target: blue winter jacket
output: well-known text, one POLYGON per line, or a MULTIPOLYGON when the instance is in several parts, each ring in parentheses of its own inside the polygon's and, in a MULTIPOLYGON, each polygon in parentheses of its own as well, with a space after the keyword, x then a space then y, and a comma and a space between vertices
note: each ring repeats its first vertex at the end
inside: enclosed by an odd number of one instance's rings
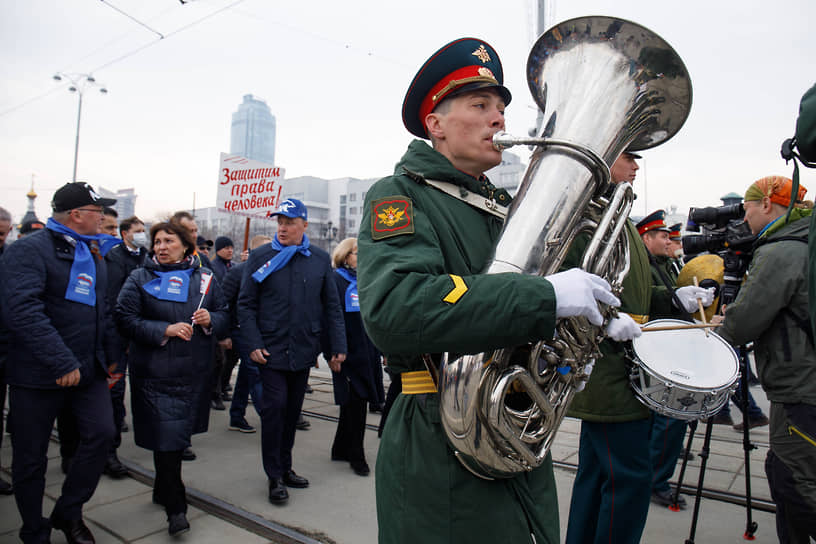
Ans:
POLYGON ((161 266, 148 259, 144 266, 133 271, 120 291, 115 312, 117 325, 131 340, 128 356, 134 436, 137 446, 156 451, 177 451, 189 446, 191 434, 206 432, 208 425, 211 379, 213 369, 216 338, 226 333, 228 322, 227 308, 222 296, 217 280, 213 278, 209 291, 203 298, 202 308, 209 310, 211 321, 211 334, 207 334, 200 326, 195 326, 192 339, 188 342, 177 337, 165 338, 164 334, 168 325, 179 322, 189 322, 202 297, 200 290, 202 274, 213 274, 208 268, 197 267, 189 280, 187 302, 179 302, 161 300, 145 292, 143 286, 157 277, 152 271, 188 268, 188 265, 161 266))
POLYGON ((98 375, 107 375, 107 364, 114 361, 118 342, 106 299, 107 283, 106 267, 103 260, 96 259, 96 305, 92 306, 68 300, 65 296, 74 257, 74 247, 61 235, 45 228, 13 243, 5 251, 0 261, 0 295, 4 319, 10 335, 6 368, 6 382, 11 385, 47 389, 57 389, 56 380, 76 369, 80 370, 81 377, 80 386, 87 385, 98 375))
POLYGON ((250 275, 278 253, 270 243, 251 252, 245 268, 238 300, 238 315, 242 336, 249 352, 264 348, 270 353, 264 366, 278 370, 299 371, 314 365, 321 350, 320 342, 322 317, 325 313, 331 353, 347 353, 343 314, 334 281, 329 255, 324 251, 314 246, 310 247, 311 256, 307 257, 297 252, 284 268, 272 273, 261 283, 257 283, 250 275))

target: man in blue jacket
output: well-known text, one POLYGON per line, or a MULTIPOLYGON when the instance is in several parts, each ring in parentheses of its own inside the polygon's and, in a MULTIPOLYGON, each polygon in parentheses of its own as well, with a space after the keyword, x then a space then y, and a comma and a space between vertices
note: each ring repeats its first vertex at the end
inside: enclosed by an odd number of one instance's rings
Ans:
POLYGON ((296 423, 301 410, 310 367, 314 365, 320 352, 321 322, 325 315, 332 356, 329 364, 333 371, 338 372, 347 351, 343 315, 333 278, 329 254, 311 245, 305 232, 308 225, 306 207, 301 201, 291 198, 282 202, 273 216, 277 217, 278 230, 271 244, 260 247, 251 253, 245 267, 238 302, 238 317, 245 346, 252 360, 259 365, 262 385, 261 426, 262 453, 264 469, 269 479, 269 501, 280 505, 288 500, 287 487, 307 488, 310 482, 292 471, 292 453, 296 423))
POLYGON ((116 200, 101 198, 87 183, 68 183, 56 192, 52 202, 53 214, 45 228, 10 246, 0 261, 0 295, 11 336, 6 370, 10 391, 10 425, 13 451, 12 473, 15 496, 23 524, 19 537, 25 542, 49 542, 51 527, 63 530, 68 543, 94 543, 93 536, 82 521, 82 506, 93 494, 104 466, 114 434, 112 410, 107 384, 107 363, 115 352, 115 336, 106 299, 107 276, 102 256, 116 238, 99 234, 103 207, 112 205, 116 200), (78 427, 80 442, 49 520, 42 517, 42 506, 49 439, 56 415, 63 410, 72 415, 78 427))

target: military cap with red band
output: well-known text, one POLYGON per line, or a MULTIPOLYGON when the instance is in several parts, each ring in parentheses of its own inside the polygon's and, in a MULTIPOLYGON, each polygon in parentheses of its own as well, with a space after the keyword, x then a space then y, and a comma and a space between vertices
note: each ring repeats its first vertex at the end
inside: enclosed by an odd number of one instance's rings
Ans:
POLYGON ((654 230, 660 230, 668 232, 669 230, 665 222, 665 210, 657 210, 644 218, 636 224, 637 229, 640 235, 642 235, 646 232, 654 230))
POLYGON ((404 125, 414 135, 428 140, 424 119, 430 113, 446 98, 476 89, 492 87, 497 90, 507 105, 511 100, 511 93, 503 85, 503 70, 497 53, 488 43, 475 38, 461 38, 445 45, 430 57, 417 72, 404 98, 402 112, 404 125))
POLYGON ((683 226, 682 223, 677 223, 669 227, 669 238, 673 240, 678 240, 682 239, 682 235, 681 231, 683 226))

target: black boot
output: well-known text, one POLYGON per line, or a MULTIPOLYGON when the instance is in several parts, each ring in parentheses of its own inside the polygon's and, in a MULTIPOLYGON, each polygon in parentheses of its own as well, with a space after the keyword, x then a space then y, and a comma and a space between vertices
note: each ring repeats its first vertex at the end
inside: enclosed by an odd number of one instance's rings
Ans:
POLYGON ((184 512, 168 515, 168 533, 174 537, 189 531, 190 529, 190 525, 184 512))
POLYGON ((289 496, 286 487, 280 479, 274 478, 269 480, 269 501, 274 504, 282 504, 287 502, 289 496))
POLYGON ((128 471, 118 458, 115 452, 111 452, 108 457, 104 469, 104 473, 113 478, 118 479, 122 478, 128 475, 128 471))

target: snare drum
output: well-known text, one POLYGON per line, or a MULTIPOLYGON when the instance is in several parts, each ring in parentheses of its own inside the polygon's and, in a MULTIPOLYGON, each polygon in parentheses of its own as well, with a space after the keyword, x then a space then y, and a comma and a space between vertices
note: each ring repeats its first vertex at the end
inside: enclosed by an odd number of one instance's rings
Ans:
POLYGON ((630 382, 638 399, 650 409, 667 416, 683 420, 694 420, 710 417, 722 408, 735 388, 739 373, 739 359, 733 348, 719 336, 712 332, 706 333, 704 329, 687 329, 647 332, 648 327, 675 325, 688 325, 688 322, 671 319, 659 319, 646 324, 642 335, 632 341, 633 351, 628 354, 631 362, 630 382))

